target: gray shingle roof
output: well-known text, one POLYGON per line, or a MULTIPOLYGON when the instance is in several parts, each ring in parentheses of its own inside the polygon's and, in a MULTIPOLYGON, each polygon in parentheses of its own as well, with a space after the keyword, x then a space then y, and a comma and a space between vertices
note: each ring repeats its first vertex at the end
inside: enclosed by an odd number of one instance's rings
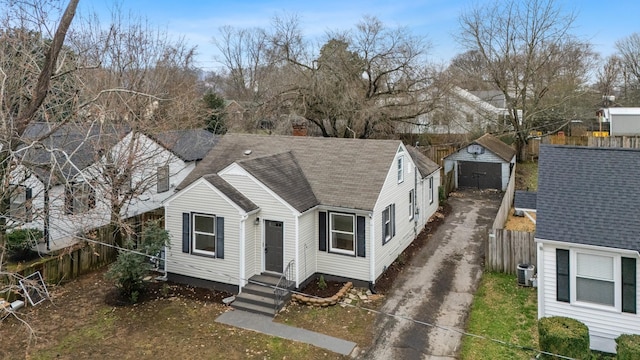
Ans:
POLYGON ((539 176, 537 202, 536 237, 542 239, 640 251, 640 149, 595 148, 560 146, 541 146, 539 157, 539 176))
POLYGON ((414 161, 423 178, 426 178, 427 176, 440 169, 439 165, 431 160, 422 153, 416 148, 412 146, 407 146, 408 152, 409 150, 410 155, 414 161))
POLYGON ((313 196, 322 205, 367 210, 372 210, 396 153, 401 144, 400 140, 370 140, 312 137, 268 136, 245 134, 226 134, 177 188, 182 189, 204 175, 217 173, 232 163, 236 162, 259 175, 262 181, 271 182, 270 188, 295 207, 302 209, 314 203, 313 196), (287 168, 287 176, 294 180, 299 188, 294 190, 286 181, 279 183, 277 177, 278 172, 286 170, 280 168, 269 170, 258 167, 276 159, 288 163, 293 170, 287 168), (273 158, 266 158, 255 163, 244 163, 248 159, 255 159, 270 155, 279 155, 273 158), (300 179, 301 174, 305 178, 312 193, 306 193, 308 186, 300 179), (252 152, 248 155, 244 155, 247 150, 252 152), (292 155, 282 154, 288 152, 292 155))
POLYGON ((174 153, 184 161, 196 161, 201 160, 218 141, 219 137, 203 129, 189 129, 185 130, 176 130, 161 132, 150 136, 164 147, 174 153))
POLYGON ((232 201, 243 209, 244 211, 249 212, 258 209, 258 206, 228 183, 226 181, 216 174, 210 174, 202 177, 207 181, 225 194, 232 201))
POLYGON ((487 133, 482 136, 471 143, 476 143, 480 145, 489 150, 504 160, 510 162, 516 153, 514 149, 496 137, 488 133, 487 133))
MULTIPOLYGON (((111 148, 128 133, 128 128, 121 126, 94 124, 79 124, 69 123, 58 128, 50 135, 39 141, 37 146, 23 146, 18 151, 24 165, 33 170, 36 175, 45 183, 50 182, 52 186, 61 183, 65 179, 71 179, 84 169, 93 164, 99 155, 99 151, 111 148)), ((36 122, 29 125, 22 136, 29 141, 33 141, 46 134, 57 125, 44 122, 36 122)))
POLYGON ((537 193, 530 191, 516 190, 514 197, 514 208, 519 209, 533 209, 533 210, 537 209, 536 204, 537 193))
POLYGON ((310 185, 291 151, 284 153, 243 160, 239 162, 242 167, 268 187, 281 196, 288 203, 301 213, 319 204, 310 185))

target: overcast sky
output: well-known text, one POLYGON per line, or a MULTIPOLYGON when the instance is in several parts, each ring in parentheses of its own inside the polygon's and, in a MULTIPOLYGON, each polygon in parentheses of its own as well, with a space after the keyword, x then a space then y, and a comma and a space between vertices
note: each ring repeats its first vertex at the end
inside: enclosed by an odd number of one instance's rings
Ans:
MULTIPOLYGON (((325 0, 321 1, 265 0, 128 0, 121 3, 122 9, 145 17, 154 25, 167 29, 170 34, 184 37, 190 45, 197 46, 199 55, 197 65, 205 70, 215 69, 218 65, 213 58, 216 51, 211 39, 218 34, 219 26, 228 25, 240 27, 269 27, 271 18, 279 14, 297 14, 300 18, 305 37, 309 39, 322 37, 327 30, 350 29, 365 15, 376 16, 389 26, 407 26, 413 34, 426 36, 433 45, 430 58, 436 62, 445 62, 462 51, 451 36, 459 30, 458 18, 460 14, 477 3, 494 3, 490 0, 398 0, 392 1, 370 0, 325 0)), ((579 1, 561 0, 558 2, 564 10, 577 12, 574 33, 591 42, 597 52, 605 56, 614 52, 614 42, 640 30, 640 0, 579 1)), ((94 10, 107 18, 114 1, 106 0, 80 1, 80 11, 94 10)))

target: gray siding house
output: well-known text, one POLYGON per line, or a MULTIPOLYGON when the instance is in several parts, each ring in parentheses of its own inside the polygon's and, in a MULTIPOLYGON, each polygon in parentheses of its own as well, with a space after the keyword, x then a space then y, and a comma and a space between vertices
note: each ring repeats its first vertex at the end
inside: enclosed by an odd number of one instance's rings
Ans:
POLYGON ((438 208, 439 167, 416 150, 396 140, 371 140, 238 134, 226 134, 177 188, 177 192, 165 202, 165 225, 170 234, 171 244, 166 253, 168 278, 178 281, 193 283, 240 292, 251 277, 264 273, 292 273, 291 280, 299 287, 318 273, 373 284, 380 275, 414 239, 438 208))
POLYGON ((640 247, 640 212, 637 207, 640 201, 640 149, 594 148, 560 146, 541 146, 539 161, 539 182, 537 196, 536 236, 538 265, 538 317, 563 316, 574 318, 586 324, 589 328, 591 349, 614 353, 616 349, 615 338, 622 334, 640 334, 640 318, 637 307, 640 297, 637 286, 638 272, 637 264, 640 247))

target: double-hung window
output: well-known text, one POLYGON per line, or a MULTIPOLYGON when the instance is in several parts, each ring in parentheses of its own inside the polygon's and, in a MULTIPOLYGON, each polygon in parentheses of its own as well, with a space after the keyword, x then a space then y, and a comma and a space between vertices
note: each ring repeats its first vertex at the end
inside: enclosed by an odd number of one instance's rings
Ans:
POLYGON ((391 204, 385 208, 382 213, 382 239, 383 245, 393 238, 395 234, 395 204, 391 204))
POLYGON ((353 255, 355 254, 355 216, 351 214, 337 213, 330 213, 330 219, 329 223, 330 227, 330 251, 339 253, 343 253, 353 255))
POLYGON ((170 186, 169 181, 169 166, 167 165, 163 165, 165 166, 161 166, 157 167, 157 193, 160 193, 168 191, 170 186))
POLYGON ((403 155, 399 155, 397 159, 397 181, 398 183, 402 183, 404 180, 404 157, 403 155))
POLYGON ((414 198, 415 200, 415 193, 414 189, 411 189, 409 193, 409 218, 411 221, 414 217, 415 207, 414 198))
POLYGON ((615 306, 615 274, 614 265, 617 259, 611 256, 604 256, 587 253, 576 252, 575 256, 576 262, 575 287, 576 288, 575 297, 576 301, 603 305, 608 306, 615 306))
POLYGON ((602 308, 608 308, 612 310, 630 313, 636 313, 636 257, 624 257, 614 253, 600 252, 577 249, 556 249, 556 295, 557 301, 580 305, 602 308))
POLYGON ((215 256, 216 248, 216 217, 212 215, 200 214, 193 214, 193 221, 192 252, 207 255, 215 256))
POLYGON ((429 204, 432 204, 433 202, 434 197, 433 192, 433 176, 429 178, 429 182, 428 186, 429 186, 428 194, 429 200, 429 204))
POLYGON ((67 214, 78 214, 86 212, 91 209, 95 208, 96 204, 95 195, 95 190, 91 184, 84 182, 79 183, 71 183, 66 187, 65 194, 65 206, 67 214))

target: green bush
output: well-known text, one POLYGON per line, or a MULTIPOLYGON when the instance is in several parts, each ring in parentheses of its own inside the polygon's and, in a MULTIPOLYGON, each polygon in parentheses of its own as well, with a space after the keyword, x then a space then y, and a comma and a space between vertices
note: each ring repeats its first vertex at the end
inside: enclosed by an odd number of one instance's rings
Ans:
POLYGON ((447 198, 447 194, 445 193, 445 189, 443 186, 439 186, 438 189, 439 204, 443 204, 446 202, 447 198))
MULTIPOLYGON (((538 322, 539 342, 540 350, 551 353, 579 359, 590 359, 590 352, 589 331, 587 326, 581 322, 577 320, 565 317, 547 317, 539 320, 538 322)), ((554 359, 555 357, 547 355, 540 357, 544 359, 554 359)))
POLYGON ((617 359, 623 360, 627 360, 640 359, 640 335, 623 334, 619 336, 616 340, 617 359))
POLYGON ((6 248, 9 258, 13 261, 24 261, 29 260, 36 256, 38 252, 31 250, 43 236, 43 232, 38 229, 16 229, 6 234, 6 248))
POLYGON ((156 256, 164 247, 168 245, 169 237, 168 232, 154 223, 148 226, 138 246, 134 246, 134 243, 128 242, 126 250, 121 250, 116 260, 110 267, 105 276, 108 279, 116 282, 116 286, 120 289, 122 295, 132 303, 137 302, 140 293, 144 288, 144 278, 150 271, 153 267, 148 256, 156 256))

